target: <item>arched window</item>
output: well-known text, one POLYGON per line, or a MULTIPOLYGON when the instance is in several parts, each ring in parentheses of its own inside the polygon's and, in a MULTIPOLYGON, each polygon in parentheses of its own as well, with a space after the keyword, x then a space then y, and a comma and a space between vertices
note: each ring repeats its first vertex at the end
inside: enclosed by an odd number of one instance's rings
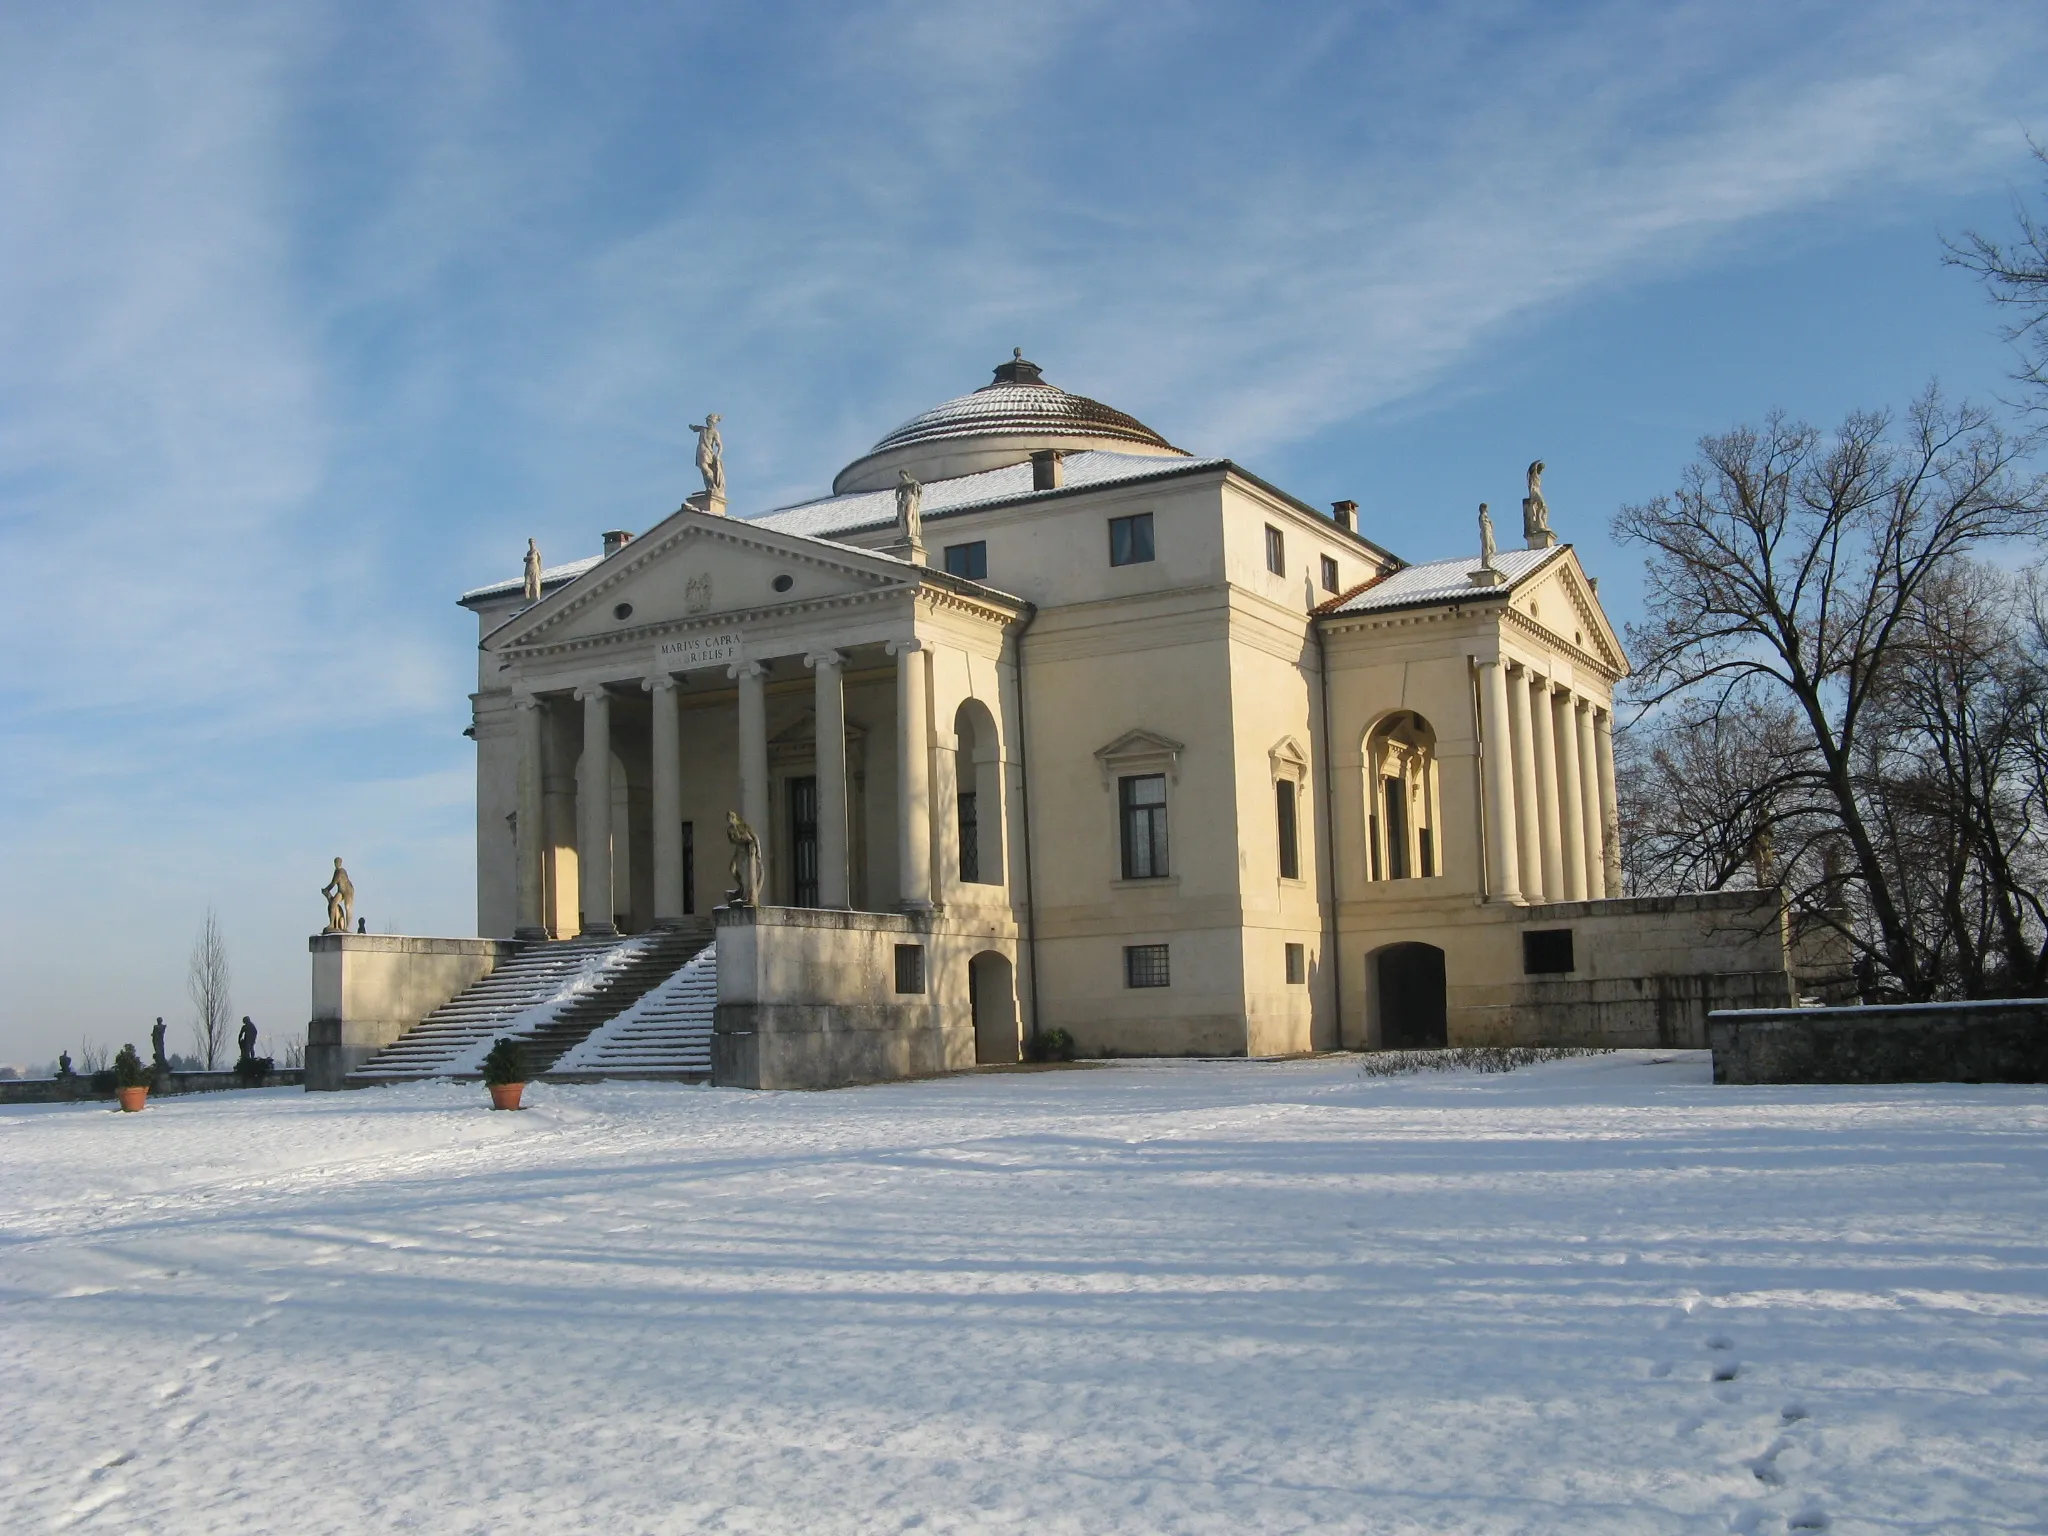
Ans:
POLYGON ((1420 714, 1402 710, 1386 718, 1368 736, 1365 753, 1369 876, 1374 880, 1434 877, 1441 872, 1441 844, 1438 832, 1439 793, 1434 731, 1420 714))
POLYGON ((996 725, 990 710, 978 700, 968 699, 961 704, 954 719, 957 738, 956 777, 958 879, 965 884, 1001 885, 1005 883, 1000 748, 996 725))

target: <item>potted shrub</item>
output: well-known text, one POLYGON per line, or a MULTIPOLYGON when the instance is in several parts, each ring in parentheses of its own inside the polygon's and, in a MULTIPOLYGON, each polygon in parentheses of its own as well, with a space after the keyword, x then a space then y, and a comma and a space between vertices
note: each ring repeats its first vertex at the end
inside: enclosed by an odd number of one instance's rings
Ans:
POLYGON ((521 1096, 529 1074, 527 1059, 521 1043, 506 1036, 496 1041, 481 1065, 482 1079, 491 1094, 493 1110, 517 1110, 521 1108, 521 1096))
POLYGON ((123 1112, 140 1112, 144 1107, 152 1078, 151 1070, 144 1066, 132 1044, 125 1044, 115 1058, 112 1069, 116 1096, 123 1112))

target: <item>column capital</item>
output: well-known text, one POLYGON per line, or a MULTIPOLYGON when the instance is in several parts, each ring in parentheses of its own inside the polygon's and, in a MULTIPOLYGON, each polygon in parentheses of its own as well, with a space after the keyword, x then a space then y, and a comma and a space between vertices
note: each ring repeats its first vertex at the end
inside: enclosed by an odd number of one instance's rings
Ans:
POLYGON ((511 704, 515 709, 528 710, 541 707, 543 701, 534 693, 523 687, 517 687, 512 691, 511 704))
POLYGON ((803 660, 806 666, 814 668, 824 667, 833 668, 842 667, 847 659, 843 652, 833 649, 805 653, 803 660))
POLYGON ((907 653, 914 653, 925 649, 925 642, 917 636, 888 640, 884 646, 885 652, 892 656, 907 653))
POLYGON ((642 679, 642 689, 650 693, 661 691, 673 691, 678 685, 678 679, 671 673, 658 673, 642 679))
POLYGON ((573 691, 576 700, 585 701, 600 697, 609 697, 609 690, 604 682, 578 684, 573 691))
POLYGON ((737 681, 743 678, 766 676, 768 669, 766 664, 757 660, 747 659, 728 664, 726 671, 729 680, 737 681))

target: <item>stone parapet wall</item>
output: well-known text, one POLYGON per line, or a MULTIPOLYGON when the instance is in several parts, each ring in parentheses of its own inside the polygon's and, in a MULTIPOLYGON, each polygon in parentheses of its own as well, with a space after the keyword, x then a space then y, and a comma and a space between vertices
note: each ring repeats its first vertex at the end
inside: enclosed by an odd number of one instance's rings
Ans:
POLYGON ((305 1087, 310 1091, 341 1090, 348 1073, 420 1022, 426 1015, 486 976, 523 946, 512 940, 331 933, 311 936, 312 1004, 306 1051, 305 1087))
MULTIPOLYGON (((92 1088, 90 1075, 76 1074, 68 1078, 41 1078, 0 1080, 0 1104, 85 1102, 95 1100, 113 1103, 113 1090, 101 1092, 92 1088)), ((247 1086, 231 1071, 167 1073, 161 1076, 151 1090, 152 1099, 190 1094, 240 1089, 247 1086)), ((302 1086, 306 1074, 300 1069, 276 1069, 267 1076, 262 1087, 302 1086)))
POLYGON ((1731 1084, 1980 1082, 1985 1083, 2048 1083, 2048 998, 1973 1002, 1716 1012, 1707 1022, 1715 1083, 1731 1084))

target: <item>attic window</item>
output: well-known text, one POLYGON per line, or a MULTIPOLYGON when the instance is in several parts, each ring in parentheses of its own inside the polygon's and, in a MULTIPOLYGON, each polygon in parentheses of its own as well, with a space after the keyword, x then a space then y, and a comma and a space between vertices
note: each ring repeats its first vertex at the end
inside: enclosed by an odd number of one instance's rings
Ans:
POLYGON ((785 572, 776 576, 771 583, 773 590, 779 593, 789 591, 793 585, 793 577, 785 572))
POLYGON ((615 606, 613 613, 616 620, 623 621, 630 618, 633 612, 632 603, 622 602, 615 606))

